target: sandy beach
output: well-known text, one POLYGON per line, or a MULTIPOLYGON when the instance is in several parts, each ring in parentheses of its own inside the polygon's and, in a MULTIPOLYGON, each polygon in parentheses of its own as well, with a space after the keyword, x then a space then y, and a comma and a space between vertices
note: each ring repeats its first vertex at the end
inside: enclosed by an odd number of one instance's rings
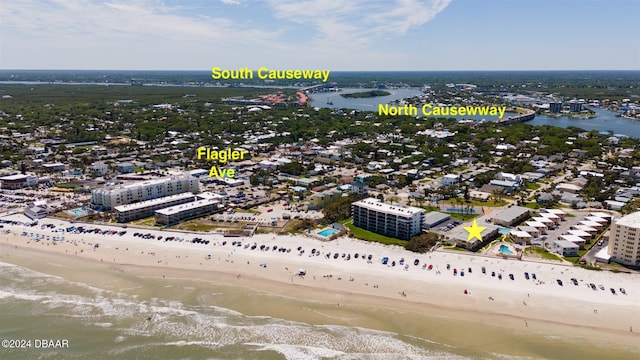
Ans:
MULTIPOLYGON (((398 247, 391 247, 344 237, 330 242, 324 242, 303 236, 280 236, 261 234, 248 238, 225 238, 220 235, 174 232, 77 223, 71 225, 102 229, 127 230, 125 235, 110 235, 55 233, 48 228, 5 225, 4 230, 12 231, 0 237, 0 261, 77 278, 81 282, 82 274, 69 271, 72 263, 77 267, 91 267, 114 272, 128 272, 140 277, 169 281, 180 279, 207 281, 250 289, 282 299, 292 299, 322 303, 325 309, 312 320, 317 323, 359 325, 339 314, 342 309, 364 308, 373 311, 394 312, 467 322, 470 327, 486 325, 542 336, 588 339, 599 345, 638 348, 640 327, 640 275, 594 271, 543 262, 528 262, 445 252, 415 254, 398 247), (185 238, 183 242, 134 237, 134 232, 185 238), (195 237, 208 240, 210 244, 194 244, 189 241, 195 237), (47 236, 64 236, 64 241, 46 240, 47 236), (590 288, 590 284, 603 285, 604 290, 590 288), (383 256, 390 259, 386 266, 381 263, 383 256), (525 271, 532 277, 526 281, 525 271), (571 278, 577 279, 578 285, 572 283, 571 278), (32 240, 39 233, 39 241, 32 240), (297 275, 303 269, 304 276, 297 275)), ((237 303, 236 310, 259 316, 265 310, 237 303)), ((297 320, 295 313, 272 310, 269 315, 297 320)), ((71 224, 55 219, 42 219, 39 223, 67 227, 71 224)), ((122 284, 108 282, 100 285, 108 289, 121 291, 126 287, 122 284)), ((234 309, 234 303, 222 304, 234 309)), ((375 321, 365 324, 375 327, 375 321)))

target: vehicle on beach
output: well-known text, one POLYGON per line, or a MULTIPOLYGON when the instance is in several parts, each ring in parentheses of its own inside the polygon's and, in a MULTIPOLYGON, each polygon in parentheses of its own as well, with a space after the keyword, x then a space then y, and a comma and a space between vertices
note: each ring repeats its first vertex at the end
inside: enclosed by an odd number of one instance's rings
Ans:
POLYGON ((486 274, 486 268, 483 266, 481 269, 482 273, 485 274, 486 274))
POLYGON ((514 280, 514 275, 513 274, 509 274, 509 278, 512 280, 514 280))
POLYGON ((492 277, 495 277, 496 276, 495 271, 492 271, 491 274, 492 277))
POLYGON ((502 280, 502 275, 500 274, 498 274, 498 279, 501 280, 502 280))
POLYGON ((460 276, 464 276, 464 271, 461 270, 460 272, 460 276))
POLYGON ((536 280, 537 278, 535 273, 532 273, 531 277, 532 275, 532 279, 536 280))
POLYGON ((472 269, 470 266, 468 269, 469 274, 470 273, 472 273, 472 269))
POLYGON ((627 295, 626 290, 623 288, 621 288, 619 289, 622 294, 627 295))
POLYGON ((594 283, 590 283, 589 286, 590 286, 592 290, 597 291, 597 288, 595 284, 594 283))
POLYGON ((457 270, 455 267, 453 270, 453 274, 456 275, 457 275, 457 270))
POLYGON ((559 279, 557 279, 557 281, 558 285, 563 286, 563 282, 559 279))
POLYGON ((605 290, 604 286, 600 284, 599 286, 598 284, 599 289, 604 291, 605 290))
POLYGON ((578 280, 575 278, 571 278, 572 283, 576 286, 578 286, 578 280))
POLYGON ((611 293, 614 295, 616 295, 616 292, 614 288, 610 288, 611 293))

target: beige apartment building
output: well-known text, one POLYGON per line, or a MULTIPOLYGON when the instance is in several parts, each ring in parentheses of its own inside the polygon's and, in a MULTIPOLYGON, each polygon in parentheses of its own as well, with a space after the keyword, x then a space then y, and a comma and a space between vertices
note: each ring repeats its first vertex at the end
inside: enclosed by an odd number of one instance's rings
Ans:
POLYGON ((610 232, 610 238, 608 246, 608 253, 611 257, 611 260, 625 265, 640 266, 640 212, 636 212, 613 221, 610 232))

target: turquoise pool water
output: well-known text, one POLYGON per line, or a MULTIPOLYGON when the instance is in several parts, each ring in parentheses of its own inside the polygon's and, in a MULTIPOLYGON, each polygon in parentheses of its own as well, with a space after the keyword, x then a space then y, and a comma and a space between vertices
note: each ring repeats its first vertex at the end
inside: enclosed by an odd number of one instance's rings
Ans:
POLYGON ((505 245, 501 245, 499 249, 499 252, 503 254, 507 254, 510 255, 514 253, 509 249, 509 247, 505 245))
POLYGON ((508 234, 510 233, 510 229, 508 228, 503 227, 499 227, 498 231, 500 232, 498 233, 504 234, 508 234))
POLYGON ((322 236, 323 237, 328 237, 337 233, 338 233, 338 231, 334 229, 330 228, 326 229, 325 229, 319 232, 318 231, 318 235, 322 236))
POLYGON ((71 210, 72 213, 77 216, 82 216, 86 213, 82 210, 78 209, 75 209, 71 210))

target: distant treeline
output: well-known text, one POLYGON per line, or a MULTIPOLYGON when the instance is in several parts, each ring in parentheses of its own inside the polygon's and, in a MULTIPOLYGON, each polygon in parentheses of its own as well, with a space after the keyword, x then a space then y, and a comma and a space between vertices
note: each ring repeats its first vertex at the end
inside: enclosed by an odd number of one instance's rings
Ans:
POLYGON ((369 91, 353 93, 341 94, 342 97, 347 98, 367 98, 392 95, 390 93, 386 91, 376 90, 371 90, 373 91, 369 91))
MULTIPOLYGON (((590 98, 612 98, 640 96, 640 71, 372 71, 354 72, 332 71, 329 82, 343 88, 348 87, 374 88, 383 85, 390 87, 421 87, 427 85, 434 87, 440 87, 450 84, 466 83, 477 85, 480 92, 506 92, 523 93, 535 91, 553 93, 563 96, 570 96, 590 98)), ((0 70, 0 81, 31 81, 77 83, 129 83, 133 81, 139 84, 198 86, 217 84, 211 77, 209 68, 199 71, 129 71, 33 70, 0 70)), ((307 82, 284 80, 266 83, 262 80, 242 80, 243 84, 254 85, 286 86, 303 87, 319 83, 311 81, 307 82)), ((227 81, 232 85, 239 85, 239 82, 227 81)))

